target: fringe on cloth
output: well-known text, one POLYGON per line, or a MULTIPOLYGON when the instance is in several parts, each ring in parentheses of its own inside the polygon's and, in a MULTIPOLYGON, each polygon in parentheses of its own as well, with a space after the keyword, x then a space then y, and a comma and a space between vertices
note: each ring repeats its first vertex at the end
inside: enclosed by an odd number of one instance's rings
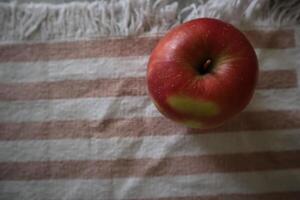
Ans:
POLYGON ((24 4, 15 2, 11 3, 0 3, 0 41, 36 41, 51 40, 72 39, 108 36, 125 36, 160 33, 165 31, 181 23, 195 18, 204 17, 218 18, 231 23, 239 27, 260 26, 274 27, 291 26, 299 23, 300 13, 300 5, 299 0, 280 1, 278 0, 197 0, 180 1, 168 0, 114 0, 110 1, 102 0, 95 2, 77 2, 62 4, 49 4, 41 3, 37 4, 31 3, 24 4))

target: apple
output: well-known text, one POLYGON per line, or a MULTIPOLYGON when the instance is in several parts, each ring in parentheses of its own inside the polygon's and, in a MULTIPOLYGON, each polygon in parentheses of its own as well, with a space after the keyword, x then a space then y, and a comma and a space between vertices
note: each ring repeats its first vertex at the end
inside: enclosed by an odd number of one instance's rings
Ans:
POLYGON ((147 82, 149 95, 157 108, 164 116, 193 128, 198 128, 205 129, 218 126, 242 111, 250 101, 254 92, 258 74, 258 61, 254 50, 252 46, 245 36, 239 30, 233 26, 220 20, 208 18, 200 18, 182 24, 174 28, 165 35, 158 43, 152 52, 147 67, 147 82))

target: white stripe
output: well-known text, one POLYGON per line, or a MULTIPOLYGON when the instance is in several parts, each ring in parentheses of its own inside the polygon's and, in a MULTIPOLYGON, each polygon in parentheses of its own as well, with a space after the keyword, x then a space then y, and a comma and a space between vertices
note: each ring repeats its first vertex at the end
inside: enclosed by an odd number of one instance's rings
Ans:
POLYGON ((296 89, 279 89, 261 90, 257 90, 254 95, 250 103, 245 109, 251 111, 256 110, 296 110, 300 108, 300 92, 299 88, 294 88, 296 89))
POLYGON ((46 181, 42 180, 40 181, 0 181, 0 199, 3 200, 55 200, 63 199, 66 200, 83 200, 102 199, 99 197, 108 197, 109 195, 111 185, 109 180, 71 180, 73 181, 65 180, 52 180, 46 181), (101 196, 93 196, 97 194, 101 196))
POLYGON ((250 132, 252 131, 237 133, 193 135, 185 136, 181 135, 165 136, 153 136, 137 138, 121 138, 99 139, 71 139, 49 140, 32 140, 10 141, 0 141, 0 162, 10 162, 16 161, 20 162, 27 161, 69 160, 113 160, 123 158, 160 158, 178 156, 213 155, 217 154, 244 153, 268 151, 276 151, 300 150, 300 129, 296 130, 278 130, 259 132, 250 132))
POLYGON ((92 120, 108 118, 131 117, 154 116, 158 116, 160 115, 149 100, 148 97, 143 96, 139 97, 115 97, 93 98, 62 100, 48 100, 26 101, 0 102, 0 121, 5 122, 14 121, 18 122, 25 121, 39 121, 62 120, 70 120, 83 119, 92 120))
MULTIPOLYGON (((147 117, 162 116, 156 109, 147 96, 141 96, 133 97, 127 96, 125 97, 113 97, 93 98, 49 100, 21 101, 4 101, 0 102, 0 122, 14 122, 37 121, 64 120, 74 120, 78 119, 95 120, 111 118, 120 118, 124 117, 128 118, 137 117, 147 117)), ((300 89, 276 89, 274 90, 258 90, 255 95, 252 101, 246 110, 292 110, 300 108, 300 89)))
POLYGON ((147 64, 148 56, 136 56, 134 57, 102 58, 81 59, 57 61, 47 61, 15 63, 13 62, 4 63, 0 63, 0 82, 5 83, 37 82, 42 81, 76 80, 90 80, 100 78, 107 78, 130 77, 140 77, 146 75, 146 68, 147 64))
POLYGON ((146 198, 177 197, 207 195, 230 194, 234 193, 245 194, 256 194, 273 192, 296 191, 300 191, 300 170, 277 170, 275 171, 227 173, 220 173, 206 174, 187 176, 159 177, 145 178, 141 177, 137 178, 121 178, 110 180, 106 179, 100 180, 52 180, 30 181, 0 181, 0 192, 2 196, 6 195, 10 200, 20 199, 24 200, 41 199, 47 200, 60 199, 72 200, 83 199, 107 199, 146 198))
MULTIPOLYGON (((72 60, 52 61, 24 62, 16 63, 12 62, 0 63, 0 83, 12 83, 30 82, 49 81, 72 80, 91 80, 99 78, 139 77, 146 76, 146 69, 148 58, 148 56, 135 56, 131 57, 103 58, 79 59, 72 60)), ((300 53, 300 48, 295 48, 293 49, 256 49, 257 54, 261 70, 288 69, 295 69, 299 64, 299 60, 297 58, 300 53)))
POLYGON ((267 70, 286 69, 297 69, 297 65, 298 67, 300 62, 297 56, 300 54, 300 48, 292 48, 290 49, 256 49, 256 52, 259 63, 259 68, 262 70, 267 70))

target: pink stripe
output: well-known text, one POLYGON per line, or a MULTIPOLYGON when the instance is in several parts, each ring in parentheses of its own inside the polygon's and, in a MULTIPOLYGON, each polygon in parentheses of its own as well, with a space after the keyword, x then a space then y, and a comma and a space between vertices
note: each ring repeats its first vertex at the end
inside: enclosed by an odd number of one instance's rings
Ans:
MULTIPOLYGON (((16 61, 14 62, 23 61, 52 60, 89 58, 102 57, 114 57, 125 56, 144 55, 148 55, 157 43, 159 39, 158 37, 134 37, 130 38, 101 40, 76 41, 70 42, 48 43, 28 44, 18 44, 0 45, 0 62, 16 61)), ((294 30, 280 30, 274 31, 254 30, 244 31, 244 32, 253 45, 258 48, 291 48, 295 46, 294 30)))
POLYGON ((4 162, 0 163, 0 180, 31 180, 54 179, 72 179, 81 178, 85 179, 102 178, 133 177, 175 176, 178 175, 188 175, 204 173, 225 172, 242 172, 287 169, 294 169, 300 167, 300 151, 285 151, 283 152, 267 152, 240 154, 208 155, 209 156, 186 156, 158 159, 124 159, 109 161, 110 160, 92 161, 59 161, 37 162, 4 162))
POLYGON ((200 131, 196 129, 188 129, 183 126, 161 117, 153 118, 112 119, 110 119, 103 121, 63 121, 41 122, 8 123, 0 123, 0 140, 39 139, 50 139, 73 138, 92 138, 127 137, 137 137, 153 135, 170 135, 187 133, 192 134, 217 133, 227 132, 250 131, 268 130, 289 129, 295 129, 300 128, 300 111, 261 111, 257 112, 243 112, 238 116, 218 128, 207 131, 200 131))
MULTIPOLYGON (((59 99, 93 97, 120 96, 132 96, 147 95, 147 89, 145 77, 136 77, 134 78, 102 79, 94 80, 68 80, 53 82, 24 83, 10 84, 0 84, 0 100, 26 100, 49 99, 59 99)), ((274 70, 272 71, 264 71, 260 73, 260 78, 256 89, 269 89, 290 88, 297 87, 297 75, 295 70, 274 70)))
POLYGON ((300 198, 300 192, 296 191, 292 191, 288 192, 276 192, 260 194, 226 194, 210 195, 196 196, 178 197, 174 197, 156 198, 146 199, 142 198, 136 199, 125 199, 128 200, 299 200, 300 198))

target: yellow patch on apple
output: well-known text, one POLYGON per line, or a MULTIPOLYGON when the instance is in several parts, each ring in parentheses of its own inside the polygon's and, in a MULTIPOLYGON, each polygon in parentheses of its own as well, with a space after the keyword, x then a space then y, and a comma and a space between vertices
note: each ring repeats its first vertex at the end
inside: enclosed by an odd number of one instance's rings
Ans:
POLYGON ((195 117, 209 117, 217 115, 219 112, 219 108, 217 104, 213 102, 209 101, 196 99, 186 96, 178 96, 174 95, 176 96, 172 96, 167 99, 168 104, 175 110, 180 113, 189 115, 195 117))

